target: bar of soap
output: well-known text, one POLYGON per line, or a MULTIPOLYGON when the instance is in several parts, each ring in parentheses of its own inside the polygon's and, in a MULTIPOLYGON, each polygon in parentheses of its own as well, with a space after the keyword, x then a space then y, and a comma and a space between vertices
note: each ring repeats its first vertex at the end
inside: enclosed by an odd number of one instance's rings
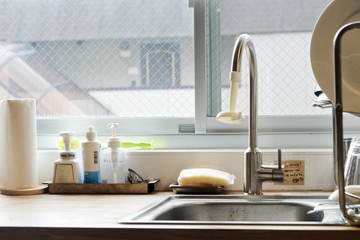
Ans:
POLYGON ((225 172, 213 169, 205 168, 194 168, 192 169, 185 169, 181 171, 179 176, 178 179, 178 184, 182 186, 191 186, 212 185, 223 186, 225 187, 229 185, 234 184, 235 176, 225 172))

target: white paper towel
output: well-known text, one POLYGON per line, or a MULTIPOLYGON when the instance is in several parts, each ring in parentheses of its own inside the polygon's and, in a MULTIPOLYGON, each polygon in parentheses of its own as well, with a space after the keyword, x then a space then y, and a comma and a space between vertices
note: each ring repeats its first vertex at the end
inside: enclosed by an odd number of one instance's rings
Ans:
POLYGON ((9 100, 1 100, 0 103, 0 189, 12 190, 28 188, 33 188, 38 186, 38 170, 36 154, 37 152, 37 141, 36 137, 37 133, 36 128, 36 104, 34 99, 11 99, 9 100))

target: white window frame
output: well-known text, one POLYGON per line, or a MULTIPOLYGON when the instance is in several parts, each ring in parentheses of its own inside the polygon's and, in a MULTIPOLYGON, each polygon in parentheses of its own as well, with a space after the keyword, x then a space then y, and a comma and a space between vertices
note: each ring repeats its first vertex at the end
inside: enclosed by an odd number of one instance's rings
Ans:
MULTIPOLYGON (((57 133, 61 131, 76 131, 79 138, 83 139, 84 134, 88 125, 93 125, 97 129, 100 139, 104 144, 110 133, 106 126, 110 122, 118 122, 120 126, 119 133, 120 138, 128 140, 148 141, 155 139, 156 149, 197 149, 204 148, 209 149, 220 148, 246 148, 248 144, 247 123, 240 125, 227 125, 216 122, 215 117, 208 117, 208 84, 207 33, 206 24, 208 0, 189 0, 189 7, 194 7, 195 75, 195 118, 94 118, 38 119, 38 145, 40 149, 52 149, 56 145, 57 133)), ((259 127, 258 132, 258 144, 260 148, 332 148, 332 115, 322 115, 276 116, 258 116, 259 127)), ((360 134, 360 119, 349 114, 344 114, 344 120, 345 138, 360 134)))
MULTIPOLYGON (((258 116, 258 123, 259 145, 269 148, 280 147, 289 147, 287 148, 300 147, 305 148, 332 147, 332 137, 333 127, 331 114, 324 114, 322 115, 311 115, 267 116, 262 115, 258 116)), ((208 66, 208 59, 206 55, 208 45, 206 29, 207 9, 208 0, 194 0, 195 14, 195 60, 196 78, 195 88, 196 104, 195 117, 195 132, 199 134, 222 134, 222 138, 229 147, 246 147, 246 144, 232 143, 233 138, 230 134, 240 135, 247 134, 247 123, 239 126, 227 125, 223 124, 216 121, 215 117, 208 117, 208 90, 209 92, 208 83, 209 79, 208 66)), ((344 132, 346 137, 357 136, 360 132, 360 119, 350 114, 344 114, 344 132)), ((238 143, 242 140, 239 138, 238 143)))

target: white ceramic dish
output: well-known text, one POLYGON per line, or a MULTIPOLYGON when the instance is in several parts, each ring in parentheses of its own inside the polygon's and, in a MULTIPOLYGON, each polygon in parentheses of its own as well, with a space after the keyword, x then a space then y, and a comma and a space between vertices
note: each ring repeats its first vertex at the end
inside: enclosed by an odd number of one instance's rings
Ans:
MULTIPOLYGON (((334 102, 334 91, 333 42, 335 35, 341 26, 351 22, 360 21, 360 0, 334 0, 324 11, 318 20, 313 33, 311 43, 311 61, 314 74, 321 88, 328 97, 334 102)), ((354 113, 360 113, 360 30, 352 30, 344 35, 342 42, 342 61, 343 105, 344 111, 354 113)))
MULTIPOLYGON (((360 185, 350 185, 345 187, 346 192, 350 193, 351 194, 356 195, 360 197, 360 185)), ((359 204, 359 201, 356 199, 350 197, 346 197, 346 200, 348 204, 359 204)), ((329 197, 329 199, 336 201, 338 201, 338 190, 335 190, 329 197)))

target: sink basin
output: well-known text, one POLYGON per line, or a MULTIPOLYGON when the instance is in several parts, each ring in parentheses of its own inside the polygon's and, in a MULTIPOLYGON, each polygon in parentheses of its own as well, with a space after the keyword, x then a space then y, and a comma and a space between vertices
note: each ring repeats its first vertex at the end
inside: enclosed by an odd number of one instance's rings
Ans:
POLYGON ((172 195, 141 210, 121 220, 120 223, 172 224, 311 224, 327 224, 344 225, 345 223, 339 210, 335 209, 326 210, 309 213, 315 207, 319 205, 330 206, 336 206, 337 202, 327 199, 327 196, 321 195, 271 195, 255 196, 233 195, 172 195))

